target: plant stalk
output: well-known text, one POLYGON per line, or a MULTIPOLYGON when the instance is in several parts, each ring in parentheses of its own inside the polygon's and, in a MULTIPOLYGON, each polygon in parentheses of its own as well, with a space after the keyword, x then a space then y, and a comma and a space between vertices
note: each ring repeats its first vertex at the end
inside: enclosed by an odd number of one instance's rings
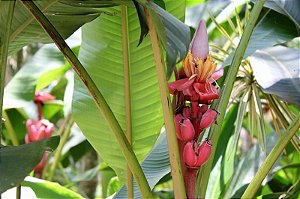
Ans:
POLYGON ((5 30, 3 35, 0 35, 0 85, 0 113, 0 120, 1 118, 0 125, 0 143, 1 145, 2 134, 2 130, 3 102, 4 91, 5 83, 5 77, 7 61, 8 54, 9 40, 10 33, 14 10, 15 5, 15 1, 10 1, 8 2, 0 2, 0 6, 4 6, 8 9, 6 18, 4 18, 4 21, 0 20, 0 28, 5 30))
MULTIPOLYGON (((217 105, 216 110, 220 111, 220 114, 217 119, 217 125, 213 125, 210 129, 209 134, 212 138, 213 143, 218 143, 218 141, 220 134, 221 128, 225 115, 230 96, 237 73, 241 62, 249 41, 251 35, 255 26, 256 22, 263 7, 265 0, 257 0, 250 15, 249 21, 246 26, 239 44, 234 55, 233 59, 225 80, 224 87, 222 88, 220 96, 222 97, 217 101, 217 105)), ((205 198, 206 191, 208 183, 211 170, 212 170, 214 157, 217 145, 213 144, 212 151, 212 155, 208 161, 203 167, 204 170, 200 187, 200 198, 205 198)))
POLYGON ((112 130, 118 143, 138 185, 143 198, 152 198, 154 197, 145 176, 137 159, 121 127, 109 106, 101 93, 94 82, 89 75, 83 66, 58 32, 48 19, 44 15, 35 4, 31 1, 21 1, 22 3, 36 19, 37 21, 49 35, 68 61, 83 83, 86 87, 96 104, 98 108, 102 113, 106 121, 112 130))
POLYGON ((160 89, 160 93, 165 125, 168 145, 170 162, 171 166, 171 171, 173 182, 174 192, 175 198, 181 199, 182 198, 186 198, 186 196, 184 184, 182 171, 181 167, 180 158, 175 129, 173 118, 173 113, 172 109, 171 104, 168 86, 166 78, 166 74, 162 56, 161 57, 161 52, 158 39, 157 33, 154 27, 151 16, 148 10, 145 8, 145 12, 149 29, 150 37, 151 39, 154 56, 160 89))
POLYGON ((5 120, 5 123, 4 124, 6 128, 7 133, 11 141, 14 146, 18 146, 19 145, 19 141, 17 137, 17 135, 10 120, 10 119, 7 114, 6 110, 3 110, 2 115, 5 120))
POLYGON ((65 120, 64 124, 68 123, 66 124, 68 125, 64 125, 63 129, 63 133, 59 144, 57 148, 54 156, 54 160, 50 168, 48 177, 47 178, 48 181, 52 181, 53 175, 54 177, 55 170, 58 165, 59 164, 61 155, 63 148, 67 141, 69 137, 71 130, 72 125, 74 124, 74 120, 71 117, 69 113, 67 117, 65 120))
POLYGON ((299 129, 300 125, 300 116, 298 116, 292 123, 287 130, 280 138, 268 156, 259 169, 250 183, 242 196, 242 198, 246 199, 247 198, 254 198, 257 191, 261 185, 261 184, 263 180, 267 175, 278 158, 288 143, 299 129))
MULTIPOLYGON (((3 121, 2 123, 3 109, 3 101, 5 82, 5 77, 7 61, 8 54, 9 40, 10 33, 13 16, 15 5, 15 0, 7 2, 1 2, 0 0, 0 7, 3 6, 7 6, 4 4, 8 3, 8 5, 7 18, 3 18, 7 21, 4 21, 0 20, 0 28, 2 28, 5 30, 3 35, 0 35, 0 85, 0 121, 0 143, 1 145, 2 135, 2 127, 3 121)), ((21 187, 19 184, 16 188, 16 199, 19 199, 21 196, 21 187)), ((18 144, 18 140, 16 139, 14 144, 18 144)), ((0 197, 1 199, 1 195, 0 193, 0 197)))
MULTIPOLYGON (((132 137, 131 106, 130 83, 130 67, 129 69, 130 58, 128 54, 129 49, 128 44, 128 31, 127 8, 125 5, 121 5, 122 26, 122 45, 123 53, 124 73, 124 88, 125 102, 126 122, 126 136, 129 143, 130 144, 132 144, 132 137)), ((127 168, 127 194, 128 198, 134 198, 133 183, 133 178, 132 173, 130 170, 129 165, 127 168)))

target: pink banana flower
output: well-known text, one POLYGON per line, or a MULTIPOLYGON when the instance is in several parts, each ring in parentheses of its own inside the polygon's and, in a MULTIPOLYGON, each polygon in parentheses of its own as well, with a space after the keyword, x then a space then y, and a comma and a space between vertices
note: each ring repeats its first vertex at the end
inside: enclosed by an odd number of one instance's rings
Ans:
POLYGON ((222 76, 223 76, 223 68, 215 71, 217 64, 213 60, 209 52, 208 39, 206 27, 204 21, 202 20, 199 25, 190 45, 190 49, 186 57, 183 61, 183 70, 187 78, 180 79, 174 82, 169 83, 169 89, 171 94, 173 94, 177 91, 182 92, 186 96, 187 100, 194 101, 198 101, 198 99, 200 103, 205 103, 209 104, 215 99, 219 98, 218 92, 216 87, 211 84, 214 82, 222 76))

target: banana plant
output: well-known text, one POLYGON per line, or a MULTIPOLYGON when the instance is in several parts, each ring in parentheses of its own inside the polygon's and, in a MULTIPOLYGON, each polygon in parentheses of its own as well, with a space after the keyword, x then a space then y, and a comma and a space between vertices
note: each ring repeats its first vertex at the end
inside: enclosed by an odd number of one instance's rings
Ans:
MULTIPOLYGON (((97 152, 103 164, 91 169, 88 175, 84 175, 76 179, 93 179, 100 170, 102 174, 102 188, 120 189, 113 198, 193 198, 238 197, 251 198, 260 193, 270 193, 268 187, 262 184, 263 179, 279 165, 278 161, 286 161, 294 167, 298 163, 285 155, 299 152, 299 138, 296 134, 299 128, 299 80, 294 63, 300 60, 297 51, 289 48, 299 28, 299 18, 295 11, 300 6, 286 1, 267 2, 260 0, 254 2, 242 1, 236 6, 227 2, 215 6, 212 1, 175 1, 170 0, 150 1, 146 0, 76 1, 55 0, 51 1, 0 1, 0 27, 1 103, 4 131, 0 130, 0 158, 8 161, 0 161, 0 168, 9 168, 14 159, 26 168, 11 177, 13 171, 8 169, 1 178, 1 193, 16 185, 18 198, 22 187, 30 187, 40 197, 80 197, 71 179, 73 174, 64 165, 78 167, 69 156, 71 149, 82 150, 79 146, 83 143, 97 152), (22 68, 5 87, 6 62, 23 47, 34 42, 53 43, 42 47, 22 68), (190 7, 194 15, 204 16, 196 30, 184 24, 185 13, 190 7), (65 40, 81 26, 80 46, 69 46, 65 40), (245 162, 252 160, 255 152, 267 158, 264 162, 245 166, 245 162), (78 133, 72 133, 75 127, 87 140, 76 141, 76 145, 66 147, 78 133), (239 144, 244 142, 245 130, 250 141, 249 152, 244 153, 239 144), (241 183, 241 176, 248 175, 250 167, 259 167, 249 181, 241 183), (42 151, 57 148, 46 162, 42 151), (64 181, 71 190, 51 184, 56 180, 64 181), (61 135, 60 144, 55 136, 47 140, 36 141, 53 134, 61 135), (31 152, 33 157, 26 159, 22 158, 22 150, 31 152), (268 140, 274 131, 278 137, 278 142, 268 140), (34 175, 49 181, 39 181, 25 176, 34 175), (219 14, 213 13, 218 6, 225 8, 219 14), (264 77, 263 73, 273 73, 272 77, 264 77), (174 187, 169 193, 164 187, 174 187), (115 176, 110 182, 103 180, 115 176), (39 147, 38 152, 31 146, 39 147)), ((298 181, 290 180, 294 183, 288 187, 286 194, 297 196, 298 181)), ((291 180, 288 168, 282 167, 272 179, 281 178, 283 172, 291 180)))

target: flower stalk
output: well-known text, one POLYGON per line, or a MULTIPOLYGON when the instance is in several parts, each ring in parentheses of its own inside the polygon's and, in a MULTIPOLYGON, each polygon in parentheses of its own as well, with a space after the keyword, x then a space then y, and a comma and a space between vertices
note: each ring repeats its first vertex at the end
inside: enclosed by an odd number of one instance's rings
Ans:
POLYGON ((169 95, 169 91, 167 82, 166 78, 166 74, 164 66, 159 43, 157 33, 154 27, 151 16, 148 10, 146 8, 145 11, 153 50, 155 62, 156 62, 156 67, 160 89, 160 93, 163 111, 164 118, 168 144, 172 178, 173 179, 174 191, 175 198, 185 198, 186 196, 185 189, 183 181, 183 176, 181 168, 181 164, 179 152, 173 119, 173 113, 169 95))

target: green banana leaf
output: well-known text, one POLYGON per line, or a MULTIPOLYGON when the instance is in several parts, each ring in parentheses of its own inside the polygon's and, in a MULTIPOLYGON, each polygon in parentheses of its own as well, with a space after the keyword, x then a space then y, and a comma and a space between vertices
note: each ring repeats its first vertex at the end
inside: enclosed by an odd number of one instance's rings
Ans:
MULTIPOLYGON (((126 7, 127 13, 125 17, 128 22, 126 29, 128 36, 126 45, 128 49, 130 87, 130 94, 132 137, 132 147, 139 161, 142 161, 146 154, 150 151, 158 136, 163 123, 159 89, 152 49, 149 36, 146 37, 141 44, 137 47, 139 40, 140 29, 138 17, 135 8, 126 7)), ((124 89, 124 64, 123 59, 122 36, 121 32, 122 28, 120 7, 114 7, 103 10, 110 13, 115 13, 114 16, 104 15, 83 27, 83 40, 79 54, 79 58, 98 87, 115 115, 123 130, 125 129, 125 118, 126 120, 124 89)), ((81 82, 76 77, 73 104, 73 112, 75 120, 84 134, 92 145, 106 162, 113 168, 122 182, 125 182, 127 177, 127 167, 125 159, 119 146, 111 130, 106 123, 101 113, 96 107, 92 99, 81 82)), ((170 6, 171 1, 165 1, 166 8, 171 7, 168 11, 172 13, 176 13, 176 17, 182 18, 185 10, 180 7, 181 4, 170 6), (178 13, 178 9, 184 11, 178 13)))

